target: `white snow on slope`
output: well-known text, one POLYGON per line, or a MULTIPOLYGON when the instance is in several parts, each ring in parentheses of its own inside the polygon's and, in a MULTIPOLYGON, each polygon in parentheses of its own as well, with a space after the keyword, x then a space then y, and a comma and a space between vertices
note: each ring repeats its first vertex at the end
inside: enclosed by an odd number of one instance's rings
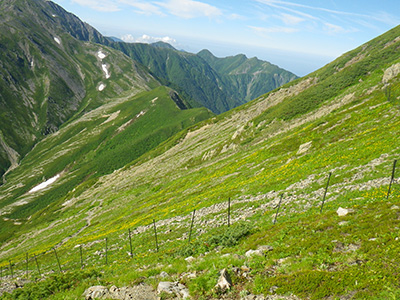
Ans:
POLYGON ((98 88, 99 91, 103 91, 105 87, 106 86, 102 83, 101 83, 98 88))
POLYGON ((97 54, 98 56, 101 60, 105 58, 106 56, 100 49, 97 54))
POLYGON ((59 44, 61 44, 61 42, 59 38, 55 37, 54 36, 54 41, 58 43, 59 44))
POLYGON ((107 68, 107 65, 106 64, 102 64, 102 68, 105 74, 106 78, 106 79, 110 78, 110 76, 109 72, 107 68))
POLYGON ((57 175, 38 185, 33 188, 28 192, 31 193, 32 193, 43 189, 55 182, 60 176, 58 173, 57 175))

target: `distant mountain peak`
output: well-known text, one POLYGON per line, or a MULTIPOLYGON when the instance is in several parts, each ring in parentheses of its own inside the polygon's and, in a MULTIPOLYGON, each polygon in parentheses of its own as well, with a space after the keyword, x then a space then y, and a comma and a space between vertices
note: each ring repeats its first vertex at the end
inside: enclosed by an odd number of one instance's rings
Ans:
POLYGON ((177 50, 177 49, 173 47, 173 46, 168 43, 162 41, 158 41, 158 42, 151 43, 150 45, 156 48, 164 48, 168 49, 177 50))

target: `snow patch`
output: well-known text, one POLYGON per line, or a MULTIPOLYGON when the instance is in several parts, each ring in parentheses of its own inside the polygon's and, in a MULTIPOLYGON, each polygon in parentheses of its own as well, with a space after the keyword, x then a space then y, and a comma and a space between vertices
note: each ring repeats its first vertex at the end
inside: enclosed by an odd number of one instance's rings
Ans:
POLYGON ((158 101, 158 97, 156 97, 152 100, 150 101, 154 104, 157 99, 158 101))
POLYGON ((102 68, 105 74, 106 78, 106 79, 110 78, 110 75, 106 64, 102 64, 102 68))
POLYGON ((60 176, 58 173, 57 175, 51 178, 44 182, 43 182, 30 190, 29 193, 32 193, 43 189, 55 182, 60 176))
POLYGON ((105 84, 101 83, 98 88, 99 91, 103 91, 106 86, 105 84))
POLYGON ((54 36, 54 41, 59 44, 61 44, 61 42, 59 38, 55 37, 54 36))
POLYGON ((101 60, 105 58, 106 56, 100 49, 97 54, 97 55, 101 60))

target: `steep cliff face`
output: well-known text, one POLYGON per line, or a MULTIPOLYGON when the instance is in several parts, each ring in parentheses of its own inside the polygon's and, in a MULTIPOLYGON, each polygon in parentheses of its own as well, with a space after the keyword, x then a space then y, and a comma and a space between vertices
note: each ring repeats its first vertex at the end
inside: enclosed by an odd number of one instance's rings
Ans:
POLYGON ((57 131, 61 125, 86 106, 95 107, 103 101, 98 93, 101 80, 113 80, 113 88, 101 93, 105 96, 117 95, 122 89, 120 84, 136 86, 146 89, 151 81, 155 81, 145 70, 123 55, 104 46, 84 41, 100 42, 107 44, 106 39, 94 29, 60 7, 49 1, 7 0, 0 3, 0 94, 0 175, 4 174, 8 168, 18 162, 18 157, 23 157, 33 146, 38 141, 48 134, 57 131), (98 51, 104 51, 101 56, 98 51))
POLYGON ((231 97, 235 97, 240 98, 243 102, 247 102, 260 96, 297 78, 295 74, 281 68, 266 61, 260 60, 256 57, 248 58, 243 54, 222 58, 215 57, 209 50, 202 50, 197 55, 204 59, 222 78, 224 86, 231 88, 223 90, 231 97))

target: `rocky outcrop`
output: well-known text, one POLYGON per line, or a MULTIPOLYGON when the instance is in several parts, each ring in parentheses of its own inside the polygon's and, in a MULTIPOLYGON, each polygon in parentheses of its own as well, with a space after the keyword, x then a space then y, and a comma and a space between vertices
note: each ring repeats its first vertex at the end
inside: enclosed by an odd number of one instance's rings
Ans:
POLYGON ((226 269, 224 269, 220 271, 220 276, 218 282, 215 287, 218 290, 223 291, 221 292, 228 290, 232 287, 232 280, 229 274, 226 269))
POLYGON ((126 300, 157 300, 157 296, 155 292, 150 285, 139 285, 138 286, 128 287, 123 287, 119 288, 115 286, 108 288, 104 286, 93 286, 89 288, 84 292, 84 296, 85 300, 105 299, 126 300))
POLYGON ((263 246, 259 246, 256 250, 251 250, 253 249, 248 250, 245 254, 245 256, 249 258, 253 256, 265 256, 267 252, 272 251, 273 249, 273 247, 268 245, 261 245, 263 246))
POLYGON ((382 80, 383 83, 386 84, 393 78, 400 74, 400 63, 398 63, 391 66, 385 70, 382 80))
POLYGON ((182 284, 178 282, 160 282, 157 287, 157 291, 159 294, 164 293, 170 294, 170 295, 174 296, 179 299, 187 299, 190 297, 189 294, 189 290, 182 284))

